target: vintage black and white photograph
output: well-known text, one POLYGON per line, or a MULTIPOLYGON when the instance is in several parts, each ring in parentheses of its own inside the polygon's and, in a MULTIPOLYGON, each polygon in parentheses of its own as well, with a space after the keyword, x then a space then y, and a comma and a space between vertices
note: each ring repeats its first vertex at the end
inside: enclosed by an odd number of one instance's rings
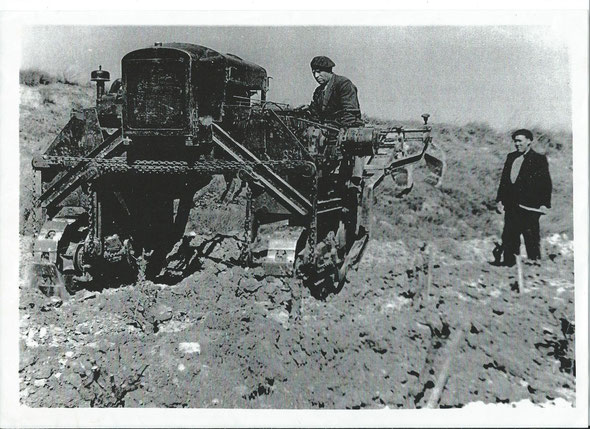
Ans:
MULTIPOLYGON (((447 20, 383 18, 343 13, 343 22, 313 18, 290 24, 285 11, 276 25, 269 18, 189 23, 178 12, 179 22, 98 23, 88 14, 79 22, 68 16, 55 24, 39 18, 19 23, 15 120, 17 141, 2 141, 17 153, 15 172, 18 220, 10 239, 18 254, 11 269, 19 272, 12 287, 14 323, 15 337, 15 404, 28 410, 88 409, 371 410, 459 409, 488 416, 505 411, 574 413, 587 409, 587 342, 587 283, 587 266, 587 205, 587 118, 580 119, 575 77, 587 66, 587 22, 587 11, 533 12, 463 23, 447 13, 447 20), (570 25, 579 24, 581 37, 572 34, 570 25)), ((587 76, 581 104, 587 114, 587 76)), ((468 420, 475 426, 494 420, 468 420)))

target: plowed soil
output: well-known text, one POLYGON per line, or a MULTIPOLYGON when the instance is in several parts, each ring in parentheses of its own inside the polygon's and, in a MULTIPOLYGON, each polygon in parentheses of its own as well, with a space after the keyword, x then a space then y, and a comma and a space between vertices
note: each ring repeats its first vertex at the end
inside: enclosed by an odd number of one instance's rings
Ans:
MULTIPOLYGON (((523 282, 519 284, 517 267, 497 267, 489 264, 502 219, 490 212, 494 188, 478 194, 456 184, 462 174, 478 171, 470 154, 460 157, 468 135, 483 141, 480 155, 493 157, 496 176, 482 180, 496 181, 507 146, 489 148, 490 131, 483 137, 455 128, 437 136, 449 145, 447 160, 450 171, 446 185, 436 190, 421 182, 403 203, 384 197, 378 204, 379 233, 369 244, 363 260, 339 293, 318 301, 298 280, 263 276, 262 269, 237 265, 241 233, 233 230, 211 233, 209 228, 197 229, 187 252, 196 262, 196 271, 171 285, 144 281, 117 287, 105 284, 98 290, 80 290, 69 298, 47 297, 27 284, 27 265, 32 238, 24 224, 21 242, 22 278, 20 286, 20 402, 32 407, 175 407, 359 409, 368 408, 423 408, 429 402, 440 407, 461 407, 471 402, 510 403, 526 399, 538 404, 561 400, 575 406, 574 305, 573 243, 571 236, 571 169, 554 179, 562 224, 543 218, 543 264, 522 263, 523 282), (434 394, 435 386, 443 389, 439 399, 434 394)), ((21 117, 45 113, 44 102, 32 109, 24 96, 21 117)), ((233 219, 241 212, 240 203, 224 207, 208 204, 233 219)), ((21 123, 21 148, 36 137, 21 123)), ((571 162, 571 154, 556 153, 552 162, 571 162)), ((476 187, 476 179, 461 179, 476 187)), ((23 166, 23 178, 31 177, 23 166)), ((34 153, 30 146, 21 153, 34 153)), ((24 210, 28 198, 20 201, 24 210)))
MULTIPOLYGON (((459 407, 471 401, 510 402, 528 398, 539 404, 560 397, 574 403, 574 373, 573 275, 565 279, 560 273, 573 262, 566 242, 544 267, 524 265, 524 288, 518 289, 517 269, 491 267, 482 256, 488 244, 485 240, 469 243, 471 258, 456 260, 457 255, 435 254, 430 290, 428 286, 428 265, 412 255, 422 253, 399 242, 372 242, 364 260, 340 293, 320 302, 294 280, 264 277, 259 269, 247 269, 224 262, 236 247, 236 239, 228 237, 216 243, 214 251, 203 260, 205 268, 172 287, 147 282, 95 292, 82 290, 67 300, 45 297, 37 289, 21 288, 21 401, 33 407, 121 406, 177 407, 332 408, 424 407, 450 352, 450 374, 440 401, 440 407, 459 407), (462 329, 465 338, 455 350, 448 350, 452 335, 462 329)), ((195 248, 214 238, 198 236, 193 241, 195 248)))

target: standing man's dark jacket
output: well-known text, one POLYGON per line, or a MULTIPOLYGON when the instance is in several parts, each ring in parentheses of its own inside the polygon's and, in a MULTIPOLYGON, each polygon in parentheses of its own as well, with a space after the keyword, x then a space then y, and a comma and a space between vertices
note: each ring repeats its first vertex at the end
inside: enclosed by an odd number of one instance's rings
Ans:
POLYGON ((516 151, 508 154, 503 169, 498 190, 496 201, 502 202, 505 208, 509 209, 521 205, 534 208, 538 208, 541 206, 551 207, 551 199, 552 185, 546 156, 538 153, 531 148, 524 156, 518 175, 514 183, 511 180, 511 172, 514 161, 521 154, 516 151))
POLYGON ((312 101, 309 109, 311 114, 317 117, 322 121, 333 121, 344 127, 352 127, 362 125, 361 116, 356 86, 347 78, 333 73, 333 77, 326 84, 318 86, 314 92, 312 101))

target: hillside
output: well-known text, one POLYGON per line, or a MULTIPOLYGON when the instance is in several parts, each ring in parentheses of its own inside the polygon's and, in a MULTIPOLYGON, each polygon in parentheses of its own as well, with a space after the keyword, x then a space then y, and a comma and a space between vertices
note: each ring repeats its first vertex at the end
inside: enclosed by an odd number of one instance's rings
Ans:
POLYGON ((55 82, 45 85, 31 86, 20 84, 20 92, 19 128, 20 146, 20 218, 21 232, 32 233, 35 229, 35 218, 30 218, 35 185, 34 174, 31 165, 33 155, 40 153, 52 142, 69 120, 72 110, 90 107, 94 104, 94 89, 89 86, 68 85, 55 82))
MULTIPOLYGON (((572 142, 571 133, 537 130, 537 149, 548 154, 554 186, 553 211, 541 219, 543 266, 523 264, 522 283, 515 268, 489 266, 494 240, 499 239, 503 219, 494 212, 496 187, 506 154, 512 150, 509 133, 496 131, 483 124, 445 125, 432 120, 434 141, 447 159, 447 173, 440 189, 424 183, 425 167, 416 169, 414 190, 403 199, 396 199, 385 180, 376 203, 377 230, 357 271, 351 272, 341 292, 318 301, 294 279, 264 277, 260 271, 235 264, 240 244, 236 227, 242 223, 243 209, 240 202, 224 206, 214 203, 215 186, 195 205, 191 227, 197 231, 189 245, 197 262, 194 272, 174 285, 141 282, 97 291, 81 290, 67 300, 44 296, 39 290, 28 287, 24 272, 20 285, 20 351, 19 374, 21 402, 32 407, 134 407, 363 409, 370 408, 424 408, 433 396, 434 387, 447 372, 438 407, 460 407, 479 401, 491 404, 527 401, 544 407, 576 405, 572 194, 572 142)), ((28 216, 32 201, 31 156, 46 146, 67 122, 70 108, 93 105, 93 88, 53 83, 33 87, 21 85, 20 128, 21 170, 21 262, 27 265, 36 219, 28 216)))

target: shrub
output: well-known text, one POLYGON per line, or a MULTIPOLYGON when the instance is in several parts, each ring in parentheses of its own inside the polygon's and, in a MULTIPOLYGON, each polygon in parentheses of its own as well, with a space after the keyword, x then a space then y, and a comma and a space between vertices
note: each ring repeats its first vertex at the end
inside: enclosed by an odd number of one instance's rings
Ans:
POLYGON ((55 104, 55 100, 54 99, 50 88, 40 88, 39 91, 40 94, 42 99, 42 103, 45 104, 55 104))
POLYGON ((30 86, 47 85, 58 81, 56 77, 44 71, 36 69, 27 69, 19 71, 19 80, 20 84, 24 84, 30 86))
POLYGON ((73 72, 71 68, 68 67, 59 74, 57 78, 57 82, 62 83, 66 85, 77 86, 79 86, 79 82, 78 82, 74 72, 73 72))

